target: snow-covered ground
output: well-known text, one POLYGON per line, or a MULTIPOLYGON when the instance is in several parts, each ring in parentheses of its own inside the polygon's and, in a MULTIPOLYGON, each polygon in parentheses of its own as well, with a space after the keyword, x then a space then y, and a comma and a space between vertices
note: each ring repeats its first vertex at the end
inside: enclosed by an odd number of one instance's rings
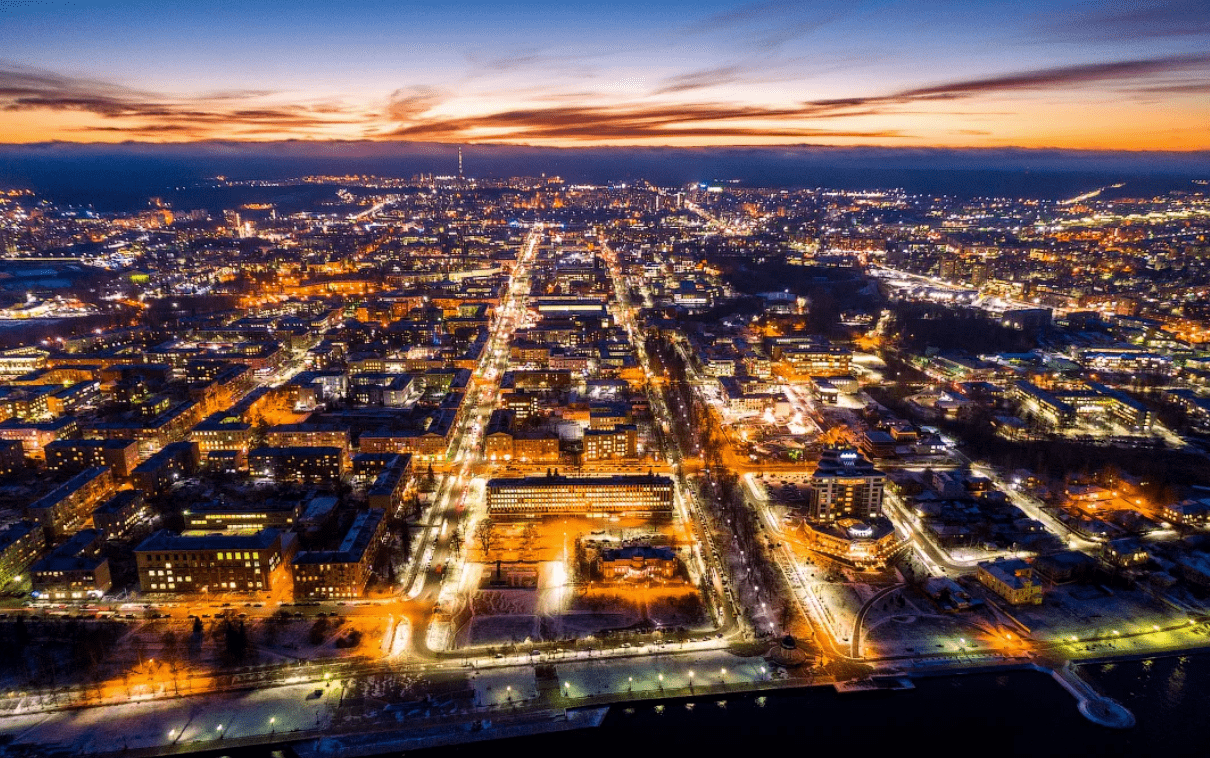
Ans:
POLYGON ((11 735, 16 743, 60 747, 73 754, 168 746, 175 743, 216 741, 276 732, 283 733, 326 725, 339 699, 341 687, 335 680, 330 685, 312 684, 277 687, 261 690, 201 697, 175 698, 0 719, 0 735, 11 735))
POLYGON ((593 660, 572 662, 555 666, 560 685, 571 698, 613 693, 671 690, 696 686, 743 683, 768 680, 769 676, 768 663, 761 658, 741 658, 723 651, 706 651, 692 655, 654 655, 623 660, 593 660))

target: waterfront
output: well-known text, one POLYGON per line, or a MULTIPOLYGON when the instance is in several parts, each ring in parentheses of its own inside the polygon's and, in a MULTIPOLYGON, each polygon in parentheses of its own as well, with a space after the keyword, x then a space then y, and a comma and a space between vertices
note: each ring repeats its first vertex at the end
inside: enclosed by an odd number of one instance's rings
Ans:
MULTIPOLYGON (((896 750, 912 745, 941 743, 985 755, 1033 754, 1037 755, 1199 754, 1201 724, 1210 711, 1210 699, 1201 683, 1210 677, 1210 656, 1200 655, 1083 666, 1082 672, 1104 692, 1133 710, 1138 726, 1123 732, 1096 726, 1079 715, 1074 699, 1042 673, 1020 671, 918 679, 912 691, 841 695, 828 688, 749 696, 615 706, 598 730, 542 735, 501 743, 502 748, 582 756, 616 754, 619 750, 636 749, 657 754, 670 751, 702 751, 712 754, 809 746, 814 750, 843 749, 865 751, 896 750)), ((429 751, 430 755, 467 754, 483 749, 474 744, 429 751)))

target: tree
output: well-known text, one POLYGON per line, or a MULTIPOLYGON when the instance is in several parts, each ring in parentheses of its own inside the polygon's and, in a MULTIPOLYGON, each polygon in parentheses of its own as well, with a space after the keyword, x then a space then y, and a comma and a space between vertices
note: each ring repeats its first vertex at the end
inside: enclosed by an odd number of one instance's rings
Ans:
POLYGON ((497 542, 497 536, 494 529, 494 524, 490 518, 485 518, 476 525, 475 534, 476 539, 486 559, 497 542))
POLYGON ((431 462, 430 462, 424 475, 418 484, 418 491, 425 493, 430 493, 436 490, 436 476, 431 462))
POLYGON ((321 645, 326 637, 328 627, 328 620, 323 617, 319 617, 315 622, 309 632, 308 639, 312 645, 321 645))

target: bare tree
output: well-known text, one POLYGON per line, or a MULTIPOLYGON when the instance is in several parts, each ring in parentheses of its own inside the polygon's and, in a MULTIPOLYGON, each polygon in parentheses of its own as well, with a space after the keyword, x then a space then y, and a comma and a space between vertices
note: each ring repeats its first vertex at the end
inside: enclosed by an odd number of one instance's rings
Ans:
POLYGON ((486 560, 491 550, 494 548, 497 542, 497 536, 494 528, 494 524, 490 518, 485 518, 476 525, 475 532, 476 539, 486 560))

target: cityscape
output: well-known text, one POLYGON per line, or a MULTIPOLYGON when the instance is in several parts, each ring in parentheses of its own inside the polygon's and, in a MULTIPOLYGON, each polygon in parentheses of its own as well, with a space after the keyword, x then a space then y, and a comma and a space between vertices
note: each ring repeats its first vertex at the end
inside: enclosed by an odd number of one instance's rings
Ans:
MULTIPOLYGON (((1210 642, 1210 175, 1204 9, 1178 2, 1102 18, 1165 44, 1144 59, 1057 64, 995 76, 928 88, 905 72, 884 95, 818 99, 787 110, 610 101, 529 110, 519 84, 480 113, 466 90, 411 88, 390 95, 395 144, 349 100, 271 108, 254 89, 167 96, 107 65, 85 77, 50 72, 65 51, 0 67, 0 529, 0 756, 375 756, 492 750, 736 750, 814 740, 818 749, 933 749, 938 739, 987 752, 1198 754, 1210 642), (981 141, 941 138, 932 126, 886 148, 887 129, 814 131, 817 120, 879 119, 1028 91, 981 141), (1146 116, 1123 105, 1119 129, 1041 132, 1039 91, 1066 96, 1130 84, 1161 100, 1146 116)), ((773 76, 811 25, 777 2, 675 21, 685 37, 755 24, 773 76)), ((647 61, 660 98, 715 87, 761 90, 745 62, 679 75, 647 61)), ((18 28, 54 20, 56 45, 67 45, 77 10, 13 8, 18 28)), ((573 56, 546 82, 595 82, 591 52, 573 56)), ((470 58, 470 66, 498 72, 536 65, 470 58)), ((535 3, 507 33, 541 29, 535 3)), ((362 52, 349 52, 332 76, 354 76, 362 52)), ((450 72, 428 39, 434 82, 450 72)), ((1012 19, 987 32, 1011 45, 1012 19)))

